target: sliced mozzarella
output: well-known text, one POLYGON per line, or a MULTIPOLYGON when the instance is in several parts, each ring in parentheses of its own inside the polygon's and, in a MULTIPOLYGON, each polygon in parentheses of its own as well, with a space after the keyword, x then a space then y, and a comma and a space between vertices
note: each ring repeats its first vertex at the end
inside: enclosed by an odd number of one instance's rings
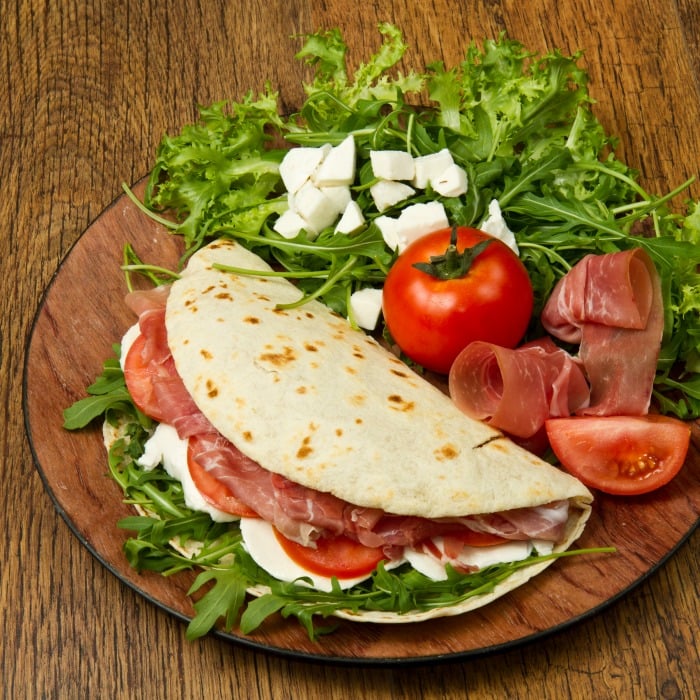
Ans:
POLYGON ((144 454, 137 460, 137 464, 150 471, 161 463, 168 474, 179 481, 182 485, 186 505, 193 510, 205 512, 216 522, 226 522, 235 521, 237 517, 219 510, 206 501, 196 487, 191 477, 187 463, 187 440, 180 439, 174 427, 164 423, 159 423, 156 427, 154 432, 145 444, 144 454))
MULTIPOLYGON (((405 548, 404 555, 407 561, 418 571, 433 580, 443 580, 447 578, 445 566, 448 561, 453 566, 474 567, 481 569, 493 564, 520 561, 527 558, 533 551, 533 541, 513 541, 497 545, 482 547, 473 547, 465 546, 457 559, 451 560, 444 554, 442 537, 436 537, 432 541, 438 551, 443 555, 439 558, 426 551, 420 551, 410 548, 405 548)), ((538 548, 538 552, 542 554, 547 553, 545 549, 538 548)))
MULTIPOLYGON (((250 555, 257 564, 271 575, 279 580, 291 582, 296 580, 300 577, 307 577, 311 579, 313 587, 322 591, 332 591, 332 579, 306 570, 288 556, 275 534, 271 525, 262 519, 250 518, 241 518, 240 525, 243 542, 250 555)), ((337 580, 342 589, 349 588, 369 578, 371 574, 363 576, 337 580)), ((403 560, 392 562, 389 568, 400 565, 403 560)), ((300 585, 309 586, 306 582, 298 581, 300 585)))

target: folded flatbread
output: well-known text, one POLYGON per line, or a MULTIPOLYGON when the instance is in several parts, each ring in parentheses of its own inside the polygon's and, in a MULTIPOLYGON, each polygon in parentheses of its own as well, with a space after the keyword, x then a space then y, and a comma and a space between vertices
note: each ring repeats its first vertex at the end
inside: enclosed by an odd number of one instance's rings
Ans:
MULTIPOLYGON (((497 431, 462 414, 447 395, 414 372, 371 337, 350 327, 347 321, 316 300, 288 310, 278 306, 298 301, 301 291, 282 277, 264 276, 272 269, 258 256, 233 241, 218 241, 197 252, 169 293, 166 309, 167 339, 178 373, 201 412, 223 436, 262 467, 304 486, 332 494, 360 507, 379 508, 389 513, 437 519, 535 507, 566 499, 570 504, 566 534, 554 551, 566 550, 581 533, 591 510, 592 495, 579 481, 514 444, 497 431), (262 271, 263 275, 237 274, 219 269, 215 265, 262 271)), ((489 594, 466 600, 463 604, 410 615, 386 613, 347 614, 349 618, 386 622, 405 622, 460 613, 484 605, 525 582, 550 564, 546 562, 519 570, 489 594)))

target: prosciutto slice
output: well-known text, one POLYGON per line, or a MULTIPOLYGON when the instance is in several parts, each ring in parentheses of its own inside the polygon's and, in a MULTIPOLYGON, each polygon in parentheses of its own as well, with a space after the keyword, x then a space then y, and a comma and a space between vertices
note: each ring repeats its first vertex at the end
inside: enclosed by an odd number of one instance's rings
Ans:
POLYGON ((591 388, 590 405, 576 411, 581 415, 642 415, 648 412, 664 326, 662 293, 659 275, 647 253, 640 248, 610 254, 586 256, 557 284, 543 311, 541 319, 545 329, 555 337, 570 343, 580 343, 579 356, 584 366, 591 388))
POLYGON ((556 346, 550 338, 543 338, 515 349, 510 349, 482 341, 472 343, 455 359, 449 375, 449 389, 452 400, 466 414, 518 438, 529 438, 539 431, 547 418, 568 416, 589 403, 589 388, 580 365, 564 350, 556 346))
MULTIPOLYGON (((143 373, 151 383, 159 420, 172 424, 181 439, 190 439, 193 459, 212 476, 227 486, 236 499, 273 525, 288 538, 308 546, 320 536, 347 535, 370 547, 382 547, 389 558, 393 557, 401 546, 413 545, 432 537, 448 534, 465 527, 488 532, 516 540, 547 537, 557 542, 563 536, 567 518, 561 519, 562 504, 454 519, 430 519, 414 516, 401 516, 387 513, 380 509, 360 507, 328 493, 308 488, 267 470, 248 457, 216 430, 196 406, 178 374, 168 347, 165 326, 164 296, 162 292, 150 298, 142 293, 130 299, 133 308, 138 310, 141 341, 138 347, 141 354, 136 368, 125 368, 126 383, 143 381, 143 373), (543 528, 543 513, 549 525, 543 528)), ((568 513, 568 504, 565 500, 564 508, 568 513)))

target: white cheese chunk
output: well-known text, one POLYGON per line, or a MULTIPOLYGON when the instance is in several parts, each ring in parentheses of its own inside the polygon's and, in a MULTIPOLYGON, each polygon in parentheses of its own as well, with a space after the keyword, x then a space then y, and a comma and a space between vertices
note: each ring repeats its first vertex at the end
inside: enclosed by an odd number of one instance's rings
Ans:
POLYGON ((374 218, 374 222, 378 227, 386 244, 392 251, 397 249, 399 242, 399 228, 398 219, 384 215, 374 218))
POLYGON ((293 197, 293 209, 306 223, 305 228, 311 233, 317 234, 322 230, 334 223, 338 215, 338 208, 332 197, 325 193, 308 181, 293 197))
POLYGON ((328 152, 312 176, 313 183, 320 187, 347 185, 351 185, 355 179, 356 154, 354 137, 350 135, 339 144, 328 152))
POLYGON ((398 240, 398 249, 400 254, 411 243, 426 234, 449 227, 449 222, 443 204, 438 201, 423 203, 416 203, 405 208, 398 217, 396 233, 398 240))
POLYGON ((273 229, 283 237, 287 239, 292 239, 296 237, 303 228, 307 225, 303 218, 292 209, 289 209, 280 215, 273 225, 273 229))
POLYGON ((450 166, 454 164, 452 156, 449 150, 446 148, 438 152, 414 158, 414 168, 415 172, 412 184, 417 188, 424 189, 443 173, 450 166))
POLYGON ((439 194, 446 197, 458 197, 466 192, 468 184, 466 171, 458 165, 453 163, 435 178, 431 180, 431 184, 434 190, 439 194))
POLYGON ((414 159, 408 152, 395 150, 379 150, 377 151, 370 151, 370 159, 373 173, 375 177, 386 180, 399 181, 399 180, 412 181, 415 172, 414 159))
POLYGON ((281 178, 288 193, 295 193, 308 181, 323 159, 327 152, 327 149, 320 147, 298 147, 288 150, 281 162, 279 170, 281 178))
POLYGON ((382 289, 364 288, 351 294, 350 301, 350 305, 354 319, 359 327, 366 330, 375 330, 382 308, 382 289))
POLYGON ((349 186, 343 185, 339 186, 325 186, 319 188, 324 195, 331 201, 335 210, 337 216, 341 215, 345 210, 352 197, 349 186))
POLYGON ((413 188, 401 182, 386 180, 380 180, 370 187, 370 192, 379 213, 410 197, 416 192, 413 188))
POLYGON ((366 222, 360 206, 354 200, 350 200, 347 204, 343 213, 335 228, 335 232, 347 234, 357 230, 366 222))
POLYGON ((144 445, 144 453, 136 462, 146 470, 151 470, 162 463, 164 469, 172 477, 181 482, 186 505, 191 509, 207 513, 216 522, 230 522, 239 518, 219 510, 207 502, 198 490, 191 478, 187 462, 187 453, 188 441, 180 439, 175 428, 165 423, 159 423, 156 427, 154 432, 144 445))
POLYGON ((515 253, 519 255, 519 251, 515 237, 508 227, 503 217, 498 200, 492 199, 488 208, 489 214, 482 222, 478 229, 502 241, 512 249, 515 253))

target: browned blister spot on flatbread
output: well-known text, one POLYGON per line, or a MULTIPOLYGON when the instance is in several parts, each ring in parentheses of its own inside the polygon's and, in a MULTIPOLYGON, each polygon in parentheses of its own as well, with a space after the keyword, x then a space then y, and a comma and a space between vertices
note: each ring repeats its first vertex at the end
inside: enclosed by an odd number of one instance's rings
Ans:
POLYGON ((397 394, 392 394, 387 397, 390 409, 401 411, 404 412, 412 411, 415 407, 415 402, 407 400, 397 394))
POLYGON ((284 346, 281 351, 271 351, 262 353, 258 358, 262 361, 271 364, 277 367, 283 367, 295 361, 297 358, 293 348, 289 346, 284 346))
POLYGON ((435 452, 436 459, 439 461, 453 460, 457 458, 460 453, 458 449, 455 445, 450 443, 446 443, 439 448, 435 452))
POLYGON ((348 374, 354 375, 358 374, 358 373, 357 369, 351 366, 347 366, 346 365, 345 370, 348 374))
POLYGON ((244 322, 252 325, 256 325, 261 323, 261 321, 258 317, 252 316, 248 316, 243 319, 244 322))
POLYGON ((219 391, 214 381, 210 379, 206 379, 206 385, 207 395, 212 398, 218 396, 219 391))
POLYGON ((357 406, 363 406, 367 400, 366 395, 362 394, 354 394, 349 397, 350 403, 357 406))
POLYGON ((225 301, 233 301, 233 299, 232 295, 228 292, 220 292, 215 295, 215 298, 225 301))
POLYGON ((252 442, 253 440, 253 435, 251 431, 247 430, 246 430, 242 432, 243 439, 247 442, 252 442))
POLYGON ((208 350, 206 349, 202 349, 201 348, 200 353, 203 358, 207 360, 211 360, 213 358, 213 354, 208 350))
POLYGON ((310 444, 311 440, 310 436, 308 436, 303 439, 302 444, 298 450, 296 455, 298 459, 303 459, 308 457, 313 453, 313 449, 310 444))

